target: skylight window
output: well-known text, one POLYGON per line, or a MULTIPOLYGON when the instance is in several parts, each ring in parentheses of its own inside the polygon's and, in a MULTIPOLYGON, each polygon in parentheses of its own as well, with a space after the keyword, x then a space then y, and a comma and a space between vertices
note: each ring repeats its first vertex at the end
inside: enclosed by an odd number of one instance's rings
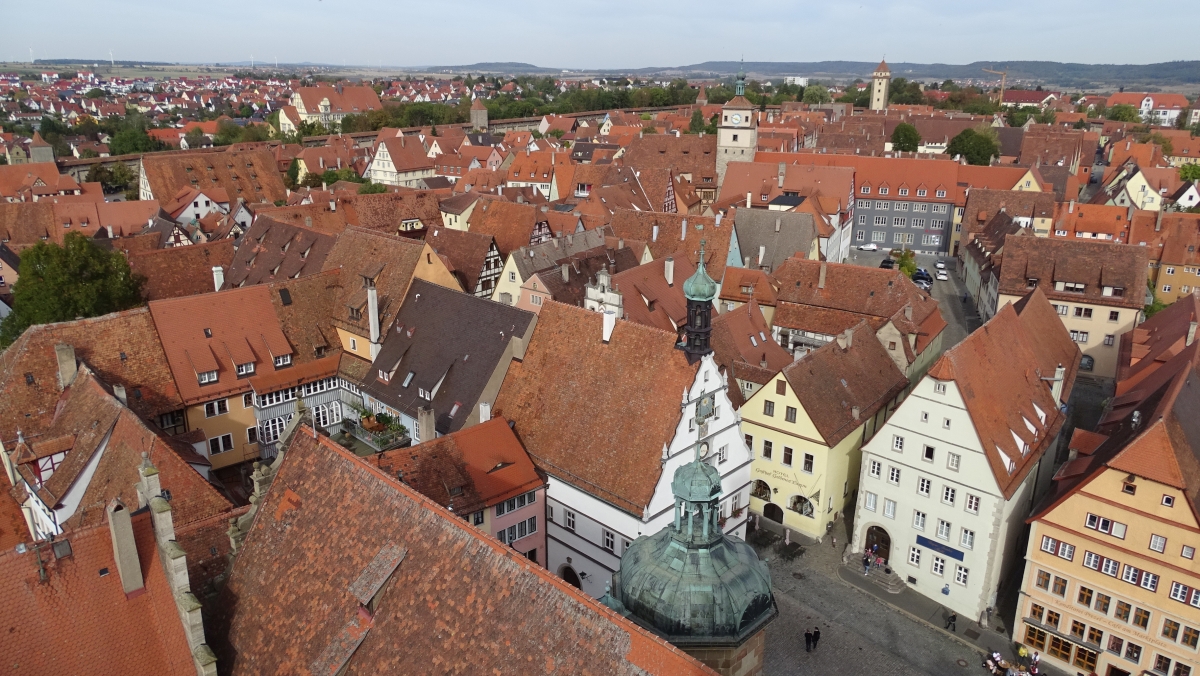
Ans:
POLYGON ((410 371, 405 378, 402 384, 402 387, 408 387, 412 380, 414 376, 415 372, 410 371))

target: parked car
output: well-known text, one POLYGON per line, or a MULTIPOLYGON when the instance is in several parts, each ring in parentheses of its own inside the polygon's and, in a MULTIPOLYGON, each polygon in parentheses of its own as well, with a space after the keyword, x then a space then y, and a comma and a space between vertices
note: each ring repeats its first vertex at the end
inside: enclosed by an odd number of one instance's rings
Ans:
POLYGON ((947 273, 943 270, 939 270, 936 275, 936 279, 939 281, 948 281, 948 277, 947 273))
POLYGON ((894 269, 895 265, 895 260, 890 258, 886 258, 879 263, 879 268, 888 269, 894 269))
POLYGON ((932 289, 932 283, 926 280, 923 279, 919 280, 915 280, 913 284, 923 291, 928 292, 932 289))
POLYGON ((878 251, 878 245, 874 243, 869 243, 858 246, 858 250, 863 251, 878 251))
POLYGON ((912 275, 912 279, 914 282, 919 281, 924 281, 932 283, 933 277, 926 271, 922 269, 917 269, 919 270, 912 275))
POLYGON ((935 268, 939 270, 943 270, 946 269, 946 264, 944 261, 940 260, 935 263, 935 268))

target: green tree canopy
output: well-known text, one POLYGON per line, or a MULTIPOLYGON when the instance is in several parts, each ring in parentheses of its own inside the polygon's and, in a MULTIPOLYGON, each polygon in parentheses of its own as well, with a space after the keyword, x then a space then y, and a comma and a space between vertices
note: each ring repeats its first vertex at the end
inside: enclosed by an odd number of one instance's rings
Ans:
POLYGON ((912 125, 908 123, 899 123, 893 132, 891 139, 894 150, 909 152, 915 152, 920 144, 921 137, 917 129, 912 125))
POLYGON ((203 131, 198 127, 192 129, 185 135, 184 140, 186 141, 188 148, 193 149, 199 148, 206 144, 207 140, 203 131))
POLYGON ((896 257, 898 269, 910 279, 917 269, 914 251, 907 249, 903 249, 896 257))
POLYGON ((690 120, 688 133, 697 134, 704 131, 706 126, 703 118, 702 111, 697 107, 693 112, 690 120))
POLYGON ((106 96, 106 92, 104 90, 97 88, 93 88, 86 92, 85 97, 90 99, 97 98, 102 98, 106 96))
POLYGON ((811 84, 804 89, 802 101, 809 104, 821 104, 831 102, 831 96, 828 90, 825 86, 818 84, 811 84))
POLYGON ((946 153, 952 156, 964 156, 968 163, 974 165, 989 165, 992 157, 999 157, 999 143, 989 135, 973 129, 966 129, 951 140, 947 147, 946 153))
POLYGON ((114 156, 128 154, 150 152, 161 149, 161 144, 148 136, 144 130, 139 128, 127 128, 117 133, 109 143, 110 155, 114 156))
POLYGON ((138 306, 142 303, 141 290, 143 279, 133 275, 125 258, 120 252, 103 250, 81 233, 67 233, 63 246, 42 241, 21 253, 21 274, 13 287, 14 309, 0 324, 0 345, 10 345, 28 326, 97 316, 138 306))
POLYGON ((1105 114, 1108 120, 1131 122, 1137 122, 1141 121, 1141 116, 1137 108, 1128 104, 1117 104, 1106 110, 1105 114))
POLYGON ((369 181, 359 186, 358 190, 358 194, 375 194, 387 192, 387 187, 385 184, 369 182, 369 181))
POLYGON ((1186 164, 1180 167, 1179 172, 1180 179, 1186 181, 1200 181, 1200 164, 1186 164))

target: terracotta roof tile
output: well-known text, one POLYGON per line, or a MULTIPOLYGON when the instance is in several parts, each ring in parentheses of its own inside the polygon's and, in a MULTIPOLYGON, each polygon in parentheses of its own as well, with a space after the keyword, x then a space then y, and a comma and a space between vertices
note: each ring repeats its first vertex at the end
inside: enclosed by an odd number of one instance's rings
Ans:
POLYGON ((542 673, 667 674, 712 674, 704 666, 607 609, 454 515, 323 437, 317 438, 304 426, 294 437, 220 597, 212 644, 232 675, 269 671, 307 673, 319 664, 345 665, 345 674, 404 672, 421 663, 439 672, 476 673, 510 670, 517 655, 542 673), (383 580, 374 612, 363 615, 351 586, 388 551, 404 551, 391 573, 373 576, 383 580), (501 638, 484 631, 485 626, 522 626, 526 629, 501 638), (338 637, 344 632, 354 640, 343 643, 338 637), (336 647, 356 643, 356 650, 336 647))
POLYGON ((226 274, 224 289, 235 288, 311 275, 321 270, 326 258, 337 240, 337 235, 289 223, 278 222, 269 216, 259 216, 238 242, 237 250, 226 274))
POLYGON ((232 203, 242 199, 247 202, 273 202, 286 199, 286 190, 271 151, 265 149, 240 151, 231 149, 223 152, 149 154, 142 158, 142 173, 155 199, 166 200, 176 195, 182 187, 193 186, 203 189, 218 187, 224 189, 232 203))
POLYGON ((133 273, 144 277, 143 295, 148 301, 207 293, 215 291, 212 267, 219 267, 228 270, 234 257, 234 241, 227 239, 213 242, 142 252, 127 256, 133 273))
POLYGON ((682 214, 672 214, 618 209, 614 214, 610 225, 615 235, 628 240, 645 241, 655 261, 672 255, 678 260, 685 257, 694 269, 698 262, 701 239, 705 241, 706 263, 709 276, 719 282, 723 279, 733 235, 733 224, 726 219, 720 222, 715 218, 682 214))
POLYGON ((999 294, 1023 296, 1027 293, 1029 279, 1039 279, 1038 286, 1049 299, 1057 301, 1085 301, 1105 305, 1140 309, 1143 305, 1146 273, 1148 263, 1146 248, 1134 245, 1024 237, 1010 235, 1005 240, 1003 261, 1000 267, 999 294), (1083 294, 1055 290, 1058 283, 1085 284, 1083 294), (1102 295, 1104 287, 1123 288, 1125 294, 1119 297, 1102 295))

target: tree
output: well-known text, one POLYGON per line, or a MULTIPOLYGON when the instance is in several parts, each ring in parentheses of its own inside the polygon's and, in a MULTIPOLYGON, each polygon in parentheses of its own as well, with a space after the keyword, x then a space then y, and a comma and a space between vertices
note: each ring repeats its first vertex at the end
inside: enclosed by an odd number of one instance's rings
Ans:
POLYGON ((811 84, 805 88, 803 95, 802 102, 809 104, 821 104, 830 102, 832 99, 827 88, 819 84, 811 84))
POLYGON ((1180 167, 1179 172, 1180 179, 1184 181, 1200 181, 1200 164, 1186 164, 1180 167))
POLYGON ((97 88, 93 88, 86 92, 85 97, 91 99, 99 98, 103 98, 106 96, 106 92, 104 90, 97 88))
POLYGON ((294 189, 298 186, 299 170, 299 164, 297 159, 293 158, 285 175, 285 186, 290 189, 294 189))
POLYGON ((1141 122, 1141 116, 1137 108, 1128 104, 1117 104, 1106 110, 1106 115, 1107 119, 1115 121, 1132 122, 1141 122))
POLYGON ((1173 145, 1170 139, 1159 132, 1154 132, 1148 137, 1148 142, 1159 145, 1164 156, 1169 156, 1173 154, 1173 145))
POLYGON ((911 250, 905 249, 896 256, 898 269, 910 279, 917 269, 914 252, 911 250))
POLYGON ((899 123, 893 132, 891 139, 893 146, 893 150, 909 152, 915 152, 920 144, 921 137, 917 129, 912 125, 908 123, 899 123))
POLYGON ((62 246, 43 241, 21 253, 21 275, 13 286, 14 309, 0 324, 0 345, 9 345, 30 326, 97 316, 138 306, 142 303, 141 288, 144 280, 132 274, 123 253, 101 249, 82 233, 67 233, 62 246))
POLYGON ((155 151, 160 149, 160 143, 149 137, 144 130, 137 128, 127 128, 117 133, 109 143, 110 154, 114 156, 155 151))
POLYGON ((999 157, 999 143, 988 135, 974 129, 966 129, 951 140, 947 147, 946 153, 953 157, 958 156, 964 157, 969 164, 985 166, 990 164, 992 157, 999 157))
POLYGON ((700 108, 695 108, 692 113, 689 125, 688 133, 694 134, 698 134, 704 131, 706 127, 702 112, 700 108))
POLYGON ((1054 124, 1056 120, 1056 110, 1049 108, 1047 108, 1036 115, 1035 121, 1040 124, 1054 124))
POLYGON ((384 193, 388 191, 386 184, 369 182, 369 181, 359 186, 358 190, 358 194, 373 194, 384 193))
POLYGON ((1074 129, 1086 129, 1088 125, 1084 119, 1078 120, 1072 125, 1074 129))
POLYGON ((1147 281, 1147 285, 1149 289, 1152 299, 1151 303, 1144 306, 1144 316, 1148 319, 1167 307, 1167 304, 1158 298, 1154 285, 1147 281))
POLYGON ((198 127, 196 127, 187 132, 184 138, 189 149, 194 149, 202 147, 205 143, 207 139, 203 131, 198 127))

